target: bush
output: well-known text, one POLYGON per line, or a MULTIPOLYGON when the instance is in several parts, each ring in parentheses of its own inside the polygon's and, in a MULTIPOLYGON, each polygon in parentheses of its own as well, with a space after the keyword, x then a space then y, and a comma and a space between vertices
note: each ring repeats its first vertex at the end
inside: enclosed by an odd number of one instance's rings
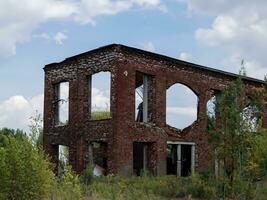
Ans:
POLYGON ((216 185, 215 185, 213 180, 210 178, 207 180, 205 180, 205 178, 198 174, 195 174, 187 178, 185 178, 185 181, 183 185, 185 185, 185 191, 188 196, 191 195, 196 198, 212 199, 213 198, 216 196, 216 185))
POLYGON ((90 165, 87 165, 86 169, 85 169, 80 177, 80 179, 81 183, 87 186, 92 182, 94 176, 93 173, 94 168, 92 164, 88 164, 90 165))
POLYGON ((50 196, 50 199, 54 200, 73 200, 73 199, 77 200, 82 199, 82 194, 80 185, 79 181, 78 176, 73 173, 71 167, 69 166, 65 166, 62 173, 60 177, 57 178, 57 180, 55 180, 54 185, 52 192, 50 196))
POLYGON ((51 188, 53 175, 52 171, 50 169, 50 165, 48 161, 43 152, 29 142, 27 138, 22 136, 18 137, 12 136, 13 135, 0 134, 0 175, 1 179, 0 184, 0 199, 11 199, 30 200, 39 199, 46 196, 51 188))
POLYGON ((216 184, 210 183, 209 181, 205 181, 200 175, 194 175, 194 176, 186 178, 171 176, 154 177, 152 176, 132 177, 127 180, 121 177, 111 177, 111 176, 95 178, 88 187, 89 193, 94 199, 132 199, 130 200, 150 199, 154 200, 159 199, 170 199, 182 197, 191 196, 197 198, 213 199, 216 195, 216 184))

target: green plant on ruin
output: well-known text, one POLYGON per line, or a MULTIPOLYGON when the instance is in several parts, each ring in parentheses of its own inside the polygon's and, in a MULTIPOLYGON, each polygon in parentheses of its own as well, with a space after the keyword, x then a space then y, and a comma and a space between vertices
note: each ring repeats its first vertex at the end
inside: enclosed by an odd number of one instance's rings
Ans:
MULTIPOLYGON (((223 173, 222 178, 224 183, 224 192, 234 196, 236 183, 239 181, 246 181, 248 186, 252 186, 252 181, 266 173, 266 167, 265 165, 267 156, 267 149, 265 145, 267 143, 266 130, 261 128, 261 123, 263 111, 263 101, 266 90, 266 83, 265 86, 265 92, 261 91, 259 95, 253 97, 252 99, 247 96, 246 89, 243 79, 246 75, 243 67, 238 79, 228 86, 229 87, 216 97, 216 110, 218 115, 218 119, 208 119, 208 130, 211 135, 211 147, 216 154, 216 158, 224 164, 221 166, 223 173)), ((250 191, 250 187, 245 190, 250 191)), ((252 194, 247 194, 248 198, 252 194)))

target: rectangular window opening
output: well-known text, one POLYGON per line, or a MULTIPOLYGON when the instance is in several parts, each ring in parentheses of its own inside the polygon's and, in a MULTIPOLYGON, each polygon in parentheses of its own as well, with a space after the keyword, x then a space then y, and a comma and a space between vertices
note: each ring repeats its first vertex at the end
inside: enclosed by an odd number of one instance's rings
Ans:
POLYGON ((69 82, 62 82, 56 85, 55 86, 55 90, 53 106, 54 106, 54 121, 56 126, 63 126, 67 124, 68 124, 69 118, 69 82))
POLYGON ((137 72, 136 72, 135 99, 135 116, 136 122, 152 122, 152 98, 152 76, 143 73, 137 72))
POLYGON ((107 144, 106 142, 94 141, 95 142, 90 142, 88 146, 88 163, 93 166, 93 175, 95 176, 99 176, 106 175, 107 173, 107 144))
POLYGON ((97 120, 110 119, 111 117, 110 102, 111 102, 110 98, 111 84, 111 73, 109 72, 99 72, 88 77, 88 86, 89 94, 88 98, 89 106, 90 119, 93 120, 97 120))
POLYGON ((134 142, 133 145, 133 174, 137 176, 143 175, 141 174, 144 173, 150 172, 150 162, 151 160, 149 156, 150 155, 149 153, 151 145, 150 143, 140 142, 134 142))
POLYGON ((67 146, 62 145, 58 145, 58 174, 60 175, 64 169, 65 166, 69 165, 69 147, 67 146))
POLYGON ((195 144, 179 142, 171 142, 167 144, 167 174, 170 175, 176 175, 185 177, 190 175, 190 174, 194 173, 195 167, 195 144))

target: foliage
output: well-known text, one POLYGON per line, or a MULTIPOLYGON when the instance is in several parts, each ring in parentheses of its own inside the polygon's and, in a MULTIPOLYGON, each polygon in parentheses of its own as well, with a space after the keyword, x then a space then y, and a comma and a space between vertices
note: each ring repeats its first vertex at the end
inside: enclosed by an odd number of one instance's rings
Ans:
POLYGON ((36 111, 35 115, 30 118, 30 126, 29 124, 30 132, 30 140, 33 144, 37 144, 38 147, 42 147, 43 143, 43 131, 42 122, 43 122, 41 114, 36 111))
POLYGON ((51 194, 50 197, 51 200, 71 200, 76 199, 78 200, 82 198, 81 187, 80 185, 78 176, 74 174, 70 166, 65 166, 63 172, 59 178, 55 180, 53 189, 51 194))
POLYGON ((91 112, 91 120, 95 120, 110 119, 111 117, 111 112, 107 111, 93 111, 95 112, 91 112))
POLYGON ((195 174, 187 178, 188 179, 186 183, 185 188, 186 192, 193 197, 198 198, 210 199, 212 197, 214 198, 216 194, 216 187, 211 183, 213 183, 212 179, 205 180, 204 177, 203 177, 198 174, 195 174))
POLYGON ((216 109, 219 117, 216 120, 208 116, 208 130, 211 135, 211 146, 216 155, 214 156, 224 164, 221 167, 224 173, 219 178, 218 183, 220 185, 222 197, 237 196, 244 195, 242 199, 250 198, 252 195, 254 187, 253 181, 266 174, 267 159, 267 141, 266 130, 261 128, 261 121, 264 107, 262 99, 266 98, 266 91, 261 89, 254 93, 254 97, 251 99, 246 94, 246 89, 242 79, 245 75, 244 69, 240 74, 240 77, 218 96, 216 96, 216 109))
POLYGON ((80 177, 80 179, 81 183, 87 186, 88 185, 92 182, 94 176, 93 175, 93 170, 94 168, 92 164, 88 164, 90 165, 87 165, 86 169, 85 169, 80 177))
POLYGON ((34 146, 30 143, 27 137, 21 135, 21 131, 14 135, 6 134, 6 129, 4 132, 5 134, 0 134, 0 179, 1 177, 0 186, 0 199, 17 199, 26 200, 39 199, 47 195, 51 187, 53 175, 52 171, 50 169, 50 165, 48 161, 43 152, 34 146))
POLYGON ((95 178, 87 188, 90 192, 87 191, 87 194, 89 194, 95 199, 129 199, 133 200, 148 199, 154 200, 159 199, 168 199, 184 197, 188 196, 199 198, 203 198, 210 199, 214 198, 216 193, 216 189, 215 185, 211 184, 207 181, 205 182, 202 176, 198 175, 186 178, 173 176, 154 177, 152 176, 132 177, 129 179, 125 179, 121 177, 115 176, 99 177, 95 178))
MULTIPOLYGON (((12 136, 19 139, 21 138, 25 138, 26 137, 26 133, 22 130, 18 129, 14 130, 16 129, 3 128, 1 129, 0 130, 0 135, 11 136, 12 136)), ((4 138, 3 136, 2 139, 4 138)), ((1 144, 1 140, 0 142, 1 144)))

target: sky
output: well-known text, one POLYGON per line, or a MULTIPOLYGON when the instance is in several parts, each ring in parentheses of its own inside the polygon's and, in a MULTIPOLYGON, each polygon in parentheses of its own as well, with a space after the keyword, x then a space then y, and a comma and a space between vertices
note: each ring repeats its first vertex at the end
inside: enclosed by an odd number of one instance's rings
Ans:
MULTIPOLYGON (((118 43, 143 49, 199 64, 231 72, 238 73, 242 59, 244 58, 248 76, 261 79, 267 74, 266 60, 267 42, 267 0, 261 0, 165 0, 18 0, 0 0, 0 127, 20 128, 26 130, 29 124, 29 118, 34 115, 35 111, 43 112, 44 73, 42 68, 47 64, 60 61, 68 57, 111 43, 118 43)), ((180 88, 184 93, 185 97, 177 100, 175 104, 171 103, 166 110, 171 114, 167 118, 172 122, 177 119, 179 125, 186 126, 193 122, 195 116, 196 100, 186 101, 195 95, 188 92, 188 88, 180 88)), ((104 101, 108 92, 99 90, 104 88, 100 82, 94 86, 95 100, 104 101)), ((173 100, 177 94, 174 92, 170 95, 173 100)))

